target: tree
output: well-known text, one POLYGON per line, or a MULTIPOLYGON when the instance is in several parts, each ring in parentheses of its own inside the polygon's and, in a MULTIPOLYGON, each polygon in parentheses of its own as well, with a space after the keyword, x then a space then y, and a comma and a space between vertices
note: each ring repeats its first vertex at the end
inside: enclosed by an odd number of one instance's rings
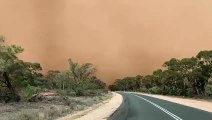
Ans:
POLYGON ((90 77, 92 78, 88 81, 94 85, 94 89, 104 89, 106 86, 107 85, 95 76, 92 76, 94 77, 90 77))
POLYGON ((81 81, 89 80, 91 77, 95 76, 96 71, 97 71, 95 67, 94 68, 93 64, 89 63, 87 63, 80 65, 77 63, 73 61, 72 60, 72 59, 67 60, 69 61, 70 69, 70 73, 74 80, 78 82, 81 81))
POLYGON ((1 37, 0 42, 0 65, 1 83, 1 88, 9 89, 8 90, 9 92, 7 97, 7 94, 4 94, 6 95, 1 97, 7 100, 5 101, 8 101, 12 99, 16 101, 19 101, 20 99, 20 95, 19 97, 15 91, 13 84, 12 86, 12 81, 10 75, 16 71, 14 70, 18 70, 19 67, 22 62, 17 58, 17 54, 23 52, 23 49, 20 47, 14 45, 10 46, 5 46, 4 43, 4 39, 5 38, 1 37))
POLYGON ((153 79, 152 77, 153 81, 151 82, 153 82, 153 86, 156 86, 161 87, 163 83, 162 82, 162 75, 163 71, 160 69, 159 69, 153 72, 153 79))
POLYGON ((47 82, 48 88, 51 89, 58 89, 59 88, 58 83, 57 75, 60 74, 60 71, 55 70, 57 71, 51 70, 49 71, 48 71, 46 76, 45 77, 45 78, 47 82))
POLYGON ((201 90, 204 94, 205 91, 205 88, 207 85, 209 78, 211 78, 212 76, 212 50, 208 50, 203 51, 200 51, 197 55, 196 57, 198 58, 200 69, 199 67, 199 72, 201 72, 201 76, 200 85, 201 90))
POLYGON ((142 85, 146 88, 148 89, 154 86, 152 84, 152 80, 153 80, 151 75, 149 75, 145 76, 142 80, 142 85))
MULTIPOLYGON (((184 96, 205 95, 210 94, 211 92, 212 66, 212 50, 208 50, 210 51, 200 51, 197 55, 196 57, 187 58, 179 59, 173 58, 163 64, 164 69, 163 70, 159 69, 155 71, 154 71, 152 75, 146 75, 145 77, 141 78, 141 90, 144 92, 148 92, 160 94, 180 95, 184 96)), ((135 87, 136 86, 131 86, 132 84, 124 79, 118 80, 116 80, 116 81, 113 85, 109 86, 111 89, 122 90, 134 89, 135 87)), ((131 83, 135 83, 135 80, 131 83)))
POLYGON ((109 89, 115 91, 138 91, 140 88, 142 83, 141 82, 141 81, 143 77, 139 75, 135 77, 126 77, 122 79, 117 79, 114 83, 114 84, 109 86, 109 89))
POLYGON ((17 55, 23 52, 23 48, 19 47, 21 46, 11 45, 9 46, 4 44, 4 40, 2 37, 0 40, 0 85, 1 98, 5 100, 6 102, 11 100, 18 101, 20 100, 20 97, 17 92, 18 88, 23 88, 28 86, 29 85, 36 86, 40 82, 38 78, 41 78, 43 75, 38 71, 42 70, 40 64, 36 63, 25 62, 21 60, 17 57, 17 55))

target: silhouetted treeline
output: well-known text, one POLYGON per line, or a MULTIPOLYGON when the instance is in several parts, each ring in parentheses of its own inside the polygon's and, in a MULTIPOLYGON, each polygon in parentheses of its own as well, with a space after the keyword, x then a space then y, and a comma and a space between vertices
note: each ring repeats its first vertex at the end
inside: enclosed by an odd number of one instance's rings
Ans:
POLYGON ((16 56, 23 52, 23 48, 15 45, 6 45, 3 37, 0 37, 0 102, 2 101, 7 102, 12 101, 29 100, 33 95, 42 91, 54 90, 63 95, 93 95, 97 94, 98 90, 103 90, 106 85, 95 76, 96 70, 92 64, 86 63, 81 65, 69 59, 69 63, 70 69, 63 71, 49 71, 47 75, 43 75, 41 72, 42 68, 39 63, 32 63, 21 60, 16 56))
POLYGON ((142 76, 139 75, 135 77, 127 77, 123 79, 118 79, 113 83, 115 84, 110 85, 109 88, 110 89, 114 91, 137 91, 158 94, 171 95, 188 96, 205 95, 203 96, 211 95, 212 93, 212 50, 208 51, 202 51, 197 54, 196 57, 179 59, 173 58, 171 60, 167 61, 163 64, 164 69, 159 69, 155 71, 154 71, 152 75, 142 76))

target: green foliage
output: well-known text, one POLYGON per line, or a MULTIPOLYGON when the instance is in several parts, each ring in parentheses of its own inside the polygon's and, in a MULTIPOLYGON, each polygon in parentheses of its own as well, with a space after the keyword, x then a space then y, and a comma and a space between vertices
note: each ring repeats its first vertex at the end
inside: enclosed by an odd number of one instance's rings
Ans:
POLYGON ((27 100, 33 96, 33 95, 39 93, 37 92, 41 91, 41 88, 28 85, 25 89, 24 91, 25 95, 26 96, 24 96, 26 100, 27 100))
POLYGON ((156 86, 155 86, 149 89, 150 94, 151 93, 156 94, 161 94, 162 92, 161 88, 156 86))
POLYGON ((84 92, 88 90, 92 90, 103 89, 105 88, 106 84, 104 83, 95 76, 96 71, 97 71, 95 67, 91 64, 90 63, 86 63, 81 65, 72 61, 73 60, 69 59, 70 70, 68 71, 69 73, 68 75, 70 76, 69 79, 71 82, 71 89, 75 91, 77 96, 85 95, 84 94, 84 92))
POLYGON ((150 84, 152 83, 152 79, 153 77, 149 75, 148 75, 144 77, 143 77, 142 81, 140 82, 142 82, 142 86, 143 86, 148 89, 152 87, 154 85, 150 84))
POLYGON ((92 91, 101 89, 105 89, 106 84, 104 83, 95 76, 97 71, 95 67, 91 63, 79 64, 75 62, 70 59, 68 61, 71 69, 64 71, 49 71, 45 77, 40 73, 42 69, 41 65, 38 63, 24 62, 26 61, 21 60, 16 56, 21 53, 25 50, 19 46, 13 45, 5 45, 4 37, 0 37, 0 101, 3 100, 6 102, 13 101, 19 101, 21 96, 25 99, 29 98, 33 95, 42 90, 46 90, 50 89, 54 90, 56 89, 60 94, 65 95, 85 95, 85 91, 92 91))
POLYGON ((83 80, 84 81, 89 79, 94 76, 95 76, 96 71, 97 71, 95 67, 90 63, 86 63, 81 65, 75 62, 71 59, 67 60, 69 61, 70 68, 70 72, 71 76, 73 79, 74 80, 78 82, 83 80))
POLYGON ((15 45, 6 45, 4 44, 4 40, 1 36, 0 43, 0 91, 6 93, 5 96, 0 96, 0 100, 2 98, 9 98, 5 101, 12 101, 10 100, 19 101, 20 99, 20 97, 17 90, 19 90, 29 85, 34 86, 38 86, 37 81, 38 80, 41 78, 42 78, 42 74, 39 73, 40 70, 42 70, 40 64, 36 63, 25 62, 21 60, 17 57, 17 55, 23 52, 23 48, 20 47, 15 45))
POLYGON ((104 82, 97 78, 97 77, 94 76, 92 77, 91 78, 88 82, 90 84, 92 84, 92 88, 97 89, 105 89, 106 85, 104 82))
POLYGON ((202 51, 198 53, 196 57, 179 59, 173 58, 163 64, 164 69, 163 70, 159 69, 153 72, 153 74, 142 77, 140 77, 140 83, 141 83, 139 88, 136 86, 129 87, 132 83, 136 83, 135 79, 130 79, 132 80, 131 84, 130 82, 123 79, 116 80, 113 85, 108 86, 112 90, 120 90, 137 91, 148 92, 152 93, 157 94, 173 95, 188 96, 192 97, 196 95, 202 95, 211 94, 211 87, 212 81, 211 83, 212 75, 212 50, 208 51, 202 51))
POLYGON ((121 79, 117 79, 114 84, 114 85, 109 86, 109 89, 116 91, 116 90, 119 91, 119 90, 124 91, 131 91, 138 90, 141 86, 141 80, 142 76, 138 76, 134 77, 128 77, 121 79))
POLYGON ((195 93, 194 95, 194 92, 192 88, 188 88, 187 91, 186 96, 193 97, 194 97, 195 93))
POLYGON ((209 85, 212 85, 212 80, 211 78, 208 82, 209 85))
POLYGON ((83 87, 79 86, 74 89, 74 90, 76 94, 76 96, 84 96, 84 93, 83 93, 85 90, 83 87))
POLYGON ((48 71, 47 75, 45 77, 47 85, 48 88, 51 89, 58 89, 59 88, 58 83, 59 82, 60 82, 57 78, 58 74, 60 74, 60 71, 48 71))
POLYGON ((140 87, 138 91, 140 92, 144 92, 148 93, 148 89, 144 87, 141 87, 141 89, 140 87))
POLYGON ((72 95, 83 96, 86 91, 92 90, 105 89, 106 84, 100 80, 95 76, 96 70, 91 63, 86 63, 81 65, 75 62, 74 62, 70 59, 69 58, 70 69, 66 71, 49 71, 46 76, 45 78, 46 78, 48 85, 49 88, 52 89, 58 89, 58 92, 63 95, 72 95), (74 90, 75 94, 73 92, 74 90), (69 94, 70 93, 72 94, 69 94))
POLYGON ((207 85, 206 88, 206 94, 211 95, 212 95, 212 85, 207 85))

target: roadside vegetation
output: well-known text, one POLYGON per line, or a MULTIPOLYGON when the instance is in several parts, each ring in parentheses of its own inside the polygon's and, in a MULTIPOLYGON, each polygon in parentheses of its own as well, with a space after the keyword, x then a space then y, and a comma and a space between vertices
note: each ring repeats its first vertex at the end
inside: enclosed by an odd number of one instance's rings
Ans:
POLYGON ((38 63, 33 63, 24 61, 18 58, 18 55, 24 51, 20 46, 13 45, 9 45, 5 44, 4 38, 0 36, 0 119, 9 120, 20 118, 20 120, 48 120, 55 119, 60 116, 67 114, 74 111, 83 109, 87 106, 100 102, 110 97, 107 90, 105 88, 106 84, 96 77, 97 70, 92 64, 88 63, 83 64, 79 64, 70 59, 68 61, 69 65, 69 69, 63 71, 53 70, 49 71, 46 75, 42 74, 42 66, 38 63))
POLYGON ((148 75, 144 76, 138 75, 134 77, 126 77, 122 79, 118 79, 111 85, 108 87, 113 91, 135 91, 155 94, 172 95, 178 96, 197 97, 202 97, 211 96, 212 94, 212 50, 210 51, 202 51, 197 54, 196 57, 179 59, 173 58, 171 60, 167 61, 163 64, 163 69, 159 69, 154 71, 152 75, 148 75))

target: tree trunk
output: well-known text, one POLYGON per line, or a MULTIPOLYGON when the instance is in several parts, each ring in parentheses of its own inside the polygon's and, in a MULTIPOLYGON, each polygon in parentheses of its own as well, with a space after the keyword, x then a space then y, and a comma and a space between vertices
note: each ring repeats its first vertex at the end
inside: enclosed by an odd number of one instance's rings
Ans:
POLYGON ((9 76, 7 72, 3 72, 3 76, 5 81, 6 86, 9 90, 11 92, 11 96, 7 96, 9 97, 9 99, 5 101, 8 102, 11 100, 13 100, 17 102, 20 101, 20 96, 18 96, 15 92, 14 88, 11 83, 9 76))

